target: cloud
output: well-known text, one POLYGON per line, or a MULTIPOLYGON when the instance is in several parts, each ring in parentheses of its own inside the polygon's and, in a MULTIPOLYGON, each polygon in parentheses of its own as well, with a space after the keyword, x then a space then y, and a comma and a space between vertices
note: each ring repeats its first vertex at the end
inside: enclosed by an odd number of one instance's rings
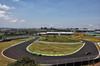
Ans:
MULTIPOLYGON (((10 7, 5 5, 1 5, 0 3, 0 9, 3 9, 5 9, 1 11, 1 10, 0 11, 0 18, 5 19, 3 20, 8 20, 8 22, 12 23, 21 22, 25 22, 24 18, 23 20, 20 20, 16 18, 14 18, 11 12, 8 12, 8 9, 15 9, 15 7, 10 7), (11 14, 12 16, 13 17, 10 16, 11 14)), ((16 1, 17 1, 18 0, 16 0, 16 1)))
POLYGON ((22 22, 20 23, 25 22, 24 18, 23 20, 16 19, 12 19, 8 22, 16 23, 17 22, 22 22))
POLYGON ((19 0, 11 0, 14 1, 21 1, 19 0))
POLYGON ((89 27, 95 29, 99 29, 100 28, 99 24, 96 24, 92 25, 94 24, 89 24, 89 27))
POLYGON ((1 5, 0 3, 0 9, 5 9, 6 10, 11 9, 15 9, 15 7, 10 7, 5 5, 1 5))
POLYGON ((15 7, 11 7, 10 9, 15 9, 15 7))
POLYGON ((95 26, 93 24, 89 24, 90 28, 91 27, 95 26))
POLYGON ((12 19, 7 15, 1 14, 0 13, 0 18, 2 18, 6 20, 12 19))
POLYGON ((1 14, 7 13, 4 11, 0 11, 0 15, 1 14))
POLYGON ((21 20, 18 22, 25 22, 25 20, 21 20))
POLYGON ((61 28, 64 26, 62 25, 58 26, 61 28))
POLYGON ((100 26, 96 26, 93 28, 97 29, 100 29, 100 26))
POLYGON ((51 24, 48 26, 52 27, 55 26, 51 24))
POLYGON ((11 8, 5 5, 1 5, 0 3, 0 8, 2 9, 6 9, 7 10, 11 8))
POLYGON ((0 18, 7 19, 5 20, 10 20, 12 18, 10 17, 8 15, 7 16, 5 11, 0 11, 0 18))
POLYGON ((18 19, 14 19, 9 22, 11 22, 15 23, 19 20, 18 19))
MULTIPOLYGON (((12 16, 7 15, 7 12, 5 11, 0 11, 0 18, 7 20, 11 23, 21 22, 25 22, 24 18, 23 20, 20 20, 16 18, 10 17, 12 16)), ((10 14, 13 16, 11 13, 10 14)), ((8 11, 8 13, 9 13, 9 12, 8 11)))
POLYGON ((1 11, 1 10, 0 11, 0 18, 2 18, 6 20, 11 20, 13 22, 12 18, 13 20, 13 18, 8 15, 8 13, 11 15, 12 15, 11 12, 8 12, 8 8, 9 9, 15 9, 15 7, 10 7, 5 5, 1 5, 0 3, 0 9, 3 9, 5 9, 1 11))

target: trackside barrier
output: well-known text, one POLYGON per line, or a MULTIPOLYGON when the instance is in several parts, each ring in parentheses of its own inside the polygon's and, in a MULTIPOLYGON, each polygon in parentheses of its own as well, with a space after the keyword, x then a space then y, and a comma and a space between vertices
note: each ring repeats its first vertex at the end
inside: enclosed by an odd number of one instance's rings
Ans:
POLYGON ((10 36, 8 37, 6 38, 19 38, 30 37, 28 36, 10 36))
MULTIPOLYGON (((73 64, 74 64, 74 66, 76 66, 78 65, 75 65, 75 63, 78 62, 80 62, 80 66, 83 65, 84 65, 84 61, 87 61, 87 65, 88 63, 89 65, 93 63, 91 62, 96 60, 97 59, 93 59, 98 55, 93 55, 95 56, 83 57, 72 58, 59 60, 60 59, 56 60, 48 60, 50 61, 46 60, 42 61, 37 61, 42 65, 54 65, 65 64, 63 66, 66 64, 72 63, 73 64)), ((73 65, 72 65, 70 66, 73 66, 73 65)))
POLYGON ((30 40, 26 40, 21 42, 11 45, 12 46, 14 46, 20 44, 24 42, 28 41, 30 40))
POLYGON ((36 37, 34 36, 8 36, 7 39, 12 39, 10 40, 17 39, 25 38, 32 37, 36 37))
POLYGON ((26 50, 31 53, 35 55, 39 56, 43 55, 41 56, 64 56, 73 54, 77 52, 84 47, 85 43, 81 46, 82 47, 77 50, 71 53, 67 54, 48 54, 35 52, 31 52, 29 49, 29 48, 32 44, 29 45, 26 50))
MULTIPOLYGON (((28 41, 30 40, 25 40, 23 41, 12 45, 10 46, 14 46, 20 44, 24 42, 28 41)), ((25 35, 25 37, 26 37, 26 36, 25 35)))

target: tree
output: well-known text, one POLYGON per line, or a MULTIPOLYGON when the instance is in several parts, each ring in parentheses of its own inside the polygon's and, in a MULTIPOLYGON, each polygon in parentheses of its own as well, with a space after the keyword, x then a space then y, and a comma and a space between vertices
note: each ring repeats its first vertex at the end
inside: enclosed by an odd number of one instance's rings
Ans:
POLYGON ((43 27, 40 28, 43 29, 43 27))
POLYGON ((40 66, 37 64, 39 63, 35 61, 35 58, 23 57, 22 59, 18 60, 13 63, 8 64, 7 66, 40 66))
POLYGON ((8 34, 8 32, 6 32, 5 31, 4 36, 7 36, 8 34))
POLYGON ((45 27, 43 28, 47 30, 49 28, 45 27))
POLYGON ((17 34, 13 32, 10 33, 11 36, 15 36, 17 34))
POLYGON ((28 34, 28 30, 26 30, 25 33, 28 34))
POLYGON ((54 35, 54 38, 56 38, 56 35, 54 35))

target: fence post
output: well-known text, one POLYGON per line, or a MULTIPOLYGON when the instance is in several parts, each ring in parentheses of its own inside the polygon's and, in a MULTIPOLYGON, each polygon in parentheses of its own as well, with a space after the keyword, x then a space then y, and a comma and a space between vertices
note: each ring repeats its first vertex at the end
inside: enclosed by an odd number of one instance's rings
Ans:
POLYGON ((74 66, 74 57, 73 59, 73 66, 74 66))
POLYGON ((57 66, 58 66, 58 59, 57 61, 57 66))
POLYGON ((48 66, 48 60, 47 62, 47 66, 48 66))
POLYGON ((82 58, 81 60, 81 66, 82 66, 82 58))
POLYGON ((68 66, 66 64, 66 60, 65 62, 65 66, 68 66))
POLYGON ((89 66, 89 62, 90 64, 89 60, 89 56, 88 59, 88 66, 89 66))
POLYGON ((95 66, 95 58, 93 61, 93 66, 95 66))

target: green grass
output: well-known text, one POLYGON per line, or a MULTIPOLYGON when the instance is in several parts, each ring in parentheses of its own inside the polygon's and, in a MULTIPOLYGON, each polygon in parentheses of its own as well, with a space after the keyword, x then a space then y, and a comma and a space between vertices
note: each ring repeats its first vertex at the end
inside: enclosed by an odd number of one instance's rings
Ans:
POLYGON ((0 33, 0 36, 4 35, 4 33, 0 33))
POLYGON ((36 42, 32 44, 29 48, 29 49, 31 52, 35 52, 47 54, 66 54, 71 53, 75 51, 81 47, 82 47, 83 44, 57 44, 43 43, 36 43, 36 42))
POLYGON ((75 39, 69 38, 65 36, 56 36, 55 39, 52 35, 52 37, 42 37, 38 40, 40 41, 44 41, 53 42, 60 42, 73 43, 80 42, 80 41, 75 39), (46 39, 48 40, 45 40, 46 39))
POLYGON ((83 36, 82 39, 85 40, 91 41, 95 43, 96 43, 100 42, 100 38, 99 38, 92 36, 83 36))
MULTIPOLYGON (((20 39, 10 41, 4 42, 0 42, 0 53, 5 49, 9 47, 14 44, 21 42, 23 42, 19 40, 28 40, 33 38, 31 36, 30 38, 20 39)), ((0 65, 5 66, 9 63, 14 62, 14 60, 11 60, 4 57, 0 54, 0 65)))

